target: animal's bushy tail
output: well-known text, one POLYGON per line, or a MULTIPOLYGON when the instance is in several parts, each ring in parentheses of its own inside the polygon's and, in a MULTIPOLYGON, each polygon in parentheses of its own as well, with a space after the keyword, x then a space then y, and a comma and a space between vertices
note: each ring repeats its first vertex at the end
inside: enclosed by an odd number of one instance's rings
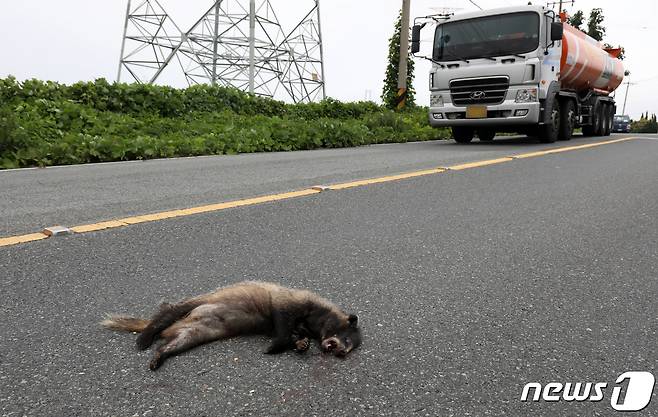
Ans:
POLYGON ((100 324, 105 327, 113 330, 133 332, 141 332, 148 326, 151 321, 147 319, 136 318, 132 317, 120 316, 109 316, 104 320, 100 324))

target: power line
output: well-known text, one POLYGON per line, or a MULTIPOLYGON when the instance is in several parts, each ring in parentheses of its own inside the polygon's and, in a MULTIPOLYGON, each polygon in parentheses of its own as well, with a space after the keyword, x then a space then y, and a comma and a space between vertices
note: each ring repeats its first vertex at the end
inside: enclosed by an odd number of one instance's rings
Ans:
POLYGON ((481 7, 476 3, 472 0, 469 0, 470 3, 476 6, 479 10, 483 10, 482 7, 481 7))
POLYGON ((637 81, 634 83, 640 83, 653 80, 658 78, 658 75, 656 75, 654 76, 637 81))
POLYGON ((558 0, 560 1, 547 2, 547 7, 552 7, 556 5, 559 5, 558 12, 562 12, 563 10, 563 4, 566 3, 571 3, 572 8, 573 7, 575 2, 575 0, 558 0))

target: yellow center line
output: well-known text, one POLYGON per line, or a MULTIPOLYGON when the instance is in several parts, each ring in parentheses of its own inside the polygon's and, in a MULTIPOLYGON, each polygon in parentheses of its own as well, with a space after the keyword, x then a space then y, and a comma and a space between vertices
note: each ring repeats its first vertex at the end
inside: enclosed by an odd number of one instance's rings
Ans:
POLYGON ((441 173, 447 170, 443 168, 436 168, 432 169, 405 173, 401 174, 368 179, 330 185, 328 188, 331 190, 339 190, 362 186, 406 179, 423 176, 441 173))
POLYGON ((76 226, 72 227, 71 230, 75 233, 84 233, 114 228, 126 226, 128 224, 119 220, 113 220, 111 221, 107 221, 98 223, 76 226))
POLYGON ((496 164, 513 161, 513 158, 509 157, 499 158, 495 159, 479 161, 451 166, 447 169, 456 171, 486 166, 496 164))
POLYGON ((154 213, 124 218, 103 222, 72 227, 71 230, 76 233, 83 233, 114 228, 135 224, 162 220, 179 217, 183 217, 197 214, 223 210, 230 208, 252 205, 275 201, 311 195, 319 193, 321 191, 310 189, 298 191, 264 196, 260 197, 231 201, 223 203, 202 206, 185 209, 174 210, 154 213))
POLYGON ((5 246, 9 246, 24 243, 40 240, 49 238, 48 236, 42 233, 34 233, 30 234, 0 238, 0 247, 5 246))
POLYGON ((528 153, 520 154, 510 155, 510 158, 517 159, 521 159, 540 156, 565 152, 595 147, 604 145, 609 144, 622 142, 632 140, 637 138, 631 137, 627 137, 618 139, 581 145, 573 146, 569 146, 528 153))
MULTIPOLYGON (((76 226, 69 228, 73 233, 85 233, 128 226, 130 225, 217 211, 307 196, 323 192, 317 188, 309 188, 301 190, 231 201, 183 209, 171 210, 76 226)), ((637 139, 635 136, 575 146, 569 146, 528 153, 511 155, 506 157, 460 164, 446 167, 442 167, 374 178, 334 184, 324 188, 328 190, 339 190, 431 175, 452 171, 457 171, 503 163, 510 162, 515 160, 583 149, 637 139)), ((0 238, 0 247, 14 245, 46 239, 47 235, 43 233, 32 233, 28 234, 0 238)))

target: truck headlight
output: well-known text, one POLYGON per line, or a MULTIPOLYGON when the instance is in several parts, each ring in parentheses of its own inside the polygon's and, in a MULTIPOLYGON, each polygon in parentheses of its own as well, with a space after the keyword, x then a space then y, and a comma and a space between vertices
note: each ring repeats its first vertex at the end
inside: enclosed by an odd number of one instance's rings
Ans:
POLYGON ((441 94, 432 94, 430 97, 430 107, 442 107, 444 106, 444 102, 443 97, 441 94))
POLYGON ((516 95, 515 102, 517 103, 521 103, 536 102, 537 100, 537 90, 536 88, 532 88, 530 89, 524 89, 518 90, 516 95))

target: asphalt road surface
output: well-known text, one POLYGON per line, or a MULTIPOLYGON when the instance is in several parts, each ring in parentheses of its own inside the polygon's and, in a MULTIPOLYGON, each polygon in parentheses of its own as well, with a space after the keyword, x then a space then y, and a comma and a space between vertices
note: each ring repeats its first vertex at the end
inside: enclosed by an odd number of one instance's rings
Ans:
MULTIPOLYGON (((658 140, 646 138, 501 164, 319 194, 305 197, 0 248, 0 330, 0 416, 371 416, 498 416, 615 415, 609 401, 616 378, 625 371, 647 371, 657 375, 658 339, 658 140), (157 373, 147 370, 150 353, 135 351, 133 335, 109 332, 97 324, 106 312, 150 315, 159 302, 176 300, 246 279, 268 280, 313 290, 358 314, 365 335, 362 347, 343 360, 323 355, 315 348, 306 354, 262 355, 269 341, 261 336, 212 343, 171 359, 157 373), (604 401, 597 402, 520 402, 522 387, 529 382, 607 382, 604 401)), ((5 232, 19 232, 38 221, 106 219, 137 210, 168 208, 157 194, 167 186, 157 172, 170 172, 179 179, 168 192, 175 207, 220 200, 225 196, 251 196, 326 180, 353 179, 545 148, 512 140, 490 145, 411 144, 348 150, 149 162, 0 173, 2 191, 10 194, 5 232), (34 199, 40 188, 77 188, 90 192, 89 201, 70 200, 66 209, 58 213, 57 196, 34 199), (127 187, 122 200, 109 207, 100 187, 127 187), (215 171, 219 189, 202 173, 215 171), (137 198, 141 190, 152 189, 147 198, 137 198)), ((638 416, 658 415, 658 399, 654 399, 638 416)))
MULTIPOLYGON (((497 140, 490 144, 477 142, 464 146, 448 141, 379 145, 356 148, 279 153, 252 154, 97 164, 36 169, 0 171, 0 237, 41 231, 44 227, 58 225, 71 226, 122 217, 220 202, 235 199, 288 191, 317 185, 378 176, 465 162, 502 157, 510 154, 600 141, 608 138, 578 138, 571 141, 545 145, 531 139, 518 137, 497 140)), ((613 139, 629 135, 613 135, 613 139)))

